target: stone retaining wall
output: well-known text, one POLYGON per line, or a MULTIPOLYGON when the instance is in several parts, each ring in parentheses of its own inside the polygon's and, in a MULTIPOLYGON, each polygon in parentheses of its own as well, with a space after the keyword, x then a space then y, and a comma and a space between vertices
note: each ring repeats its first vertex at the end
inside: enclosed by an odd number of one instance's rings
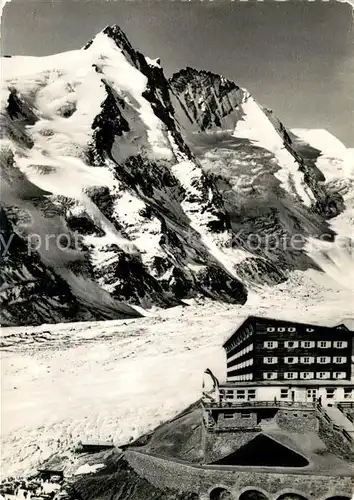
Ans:
POLYGON ((237 500, 242 492, 248 489, 253 489, 263 492, 269 500, 275 500, 283 493, 296 493, 302 495, 308 500, 325 500, 332 496, 346 496, 351 498, 354 490, 354 477, 317 476, 308 474, 284 473, 273 473, 242 471, 238 469, 227 470, 211 466, 194 466, 178 461, 170 461, 158 456, 148 455, 141 452, 128 449, 125 453, 127 460, 139 475, 147 480, 152 484, 160 488, 168 488, 184 492, 193 492, 198 493, 201 500, 209 500, 209 494, 212 489, 218 486, 228 488, 237 500))
POLYGON ((304 433, 309 432, 318 432, 319 424, 315 410, 297 409, 280 409, 276 416, 276 421, 278 425, 281 429, 287 430, 291 432, 304 433))

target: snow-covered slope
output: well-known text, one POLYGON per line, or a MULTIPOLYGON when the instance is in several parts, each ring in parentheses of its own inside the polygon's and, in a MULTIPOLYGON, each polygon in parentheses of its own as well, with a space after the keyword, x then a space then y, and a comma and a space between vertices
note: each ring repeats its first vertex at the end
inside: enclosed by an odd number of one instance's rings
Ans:
POLYGON ((317 165, 324 175, 327 181, 329 181, 335 178, 348 178, 354 175, 354 149, 347 148, 340 140, 324 129, 292 129, 292 133, 306 143, 319 150, 320 154, 317 160, 317 165))
MULTIPOLYGON (((295 250, 288 244, 294 234, 315 237, 328 230, 326 219, 339 213, 343 205, 340 192, 328 193, 320 184, 314 164, 307 165, 291 145, 285 127, 268 111, 262 109, 244 89, 218 75, 186 69, 167 81, 159 62, 147 58, 132 48, 124 33, 116 26, 108 27, 82 49, 41 58, 13 57, 3 59, 2 126, 2 204, 16 234, 28 247, 28 237, 36 252, 28 251, 28 260, 39 258, 49 272, 55 272, 78 300, 92 301, 98 311, 102 305, 114 311, 123 302, 135 307, 170 306, 193 297, 204 296, 233 303, 245 303, 247 288, 264 283, 273 284, 286 279, 288 269, 305 269, 315 265, 301 247, 295 250), (270 248, 269 237, 285 240, 286 246, 270 248), (251 235, 261 236, 261 243, 253 245, 251 235)), ((24 276, 15 273, 19 290, 24 286, 24 276)), ((5 312, 7 323, 20 320, 5 312)), ((31 315, 29 322, 41 322, 43 318, 31 315)), ((7 259, 11 258, 12 246, 8 247, 7 259)), ((57 311, 53 304, 53 319, 57 311)))
POLYGON ((295 129, 291 131, 295 136, 319 151, 316 164, 324 176, 326 189, 335 196, 340 195, 344 202, 344 211, 330 221, 330 227, 337 235, 333 243, 318 240, 310 238, 306 247, 307 252, 317 263, 321 269, 347 289, 352 290, 354 285, 354 255, 353 251, 354 245, 354 149, 348 149, 335 137, 326 130, 319 130, 295 129))
POLYGON ((353 315, 352 305, 354 296, 328 277, 316 271, 310 270, 305 272, 295 272, 288 281, 271 288, 267 287, 259 294, 251 294, 245 306, 235 306, 209 301, 204 303, 158 311, 156 315, 136 320, 113 321, 3 328, 2 332, 3 404, 5 410, 2 423, 3 450, 2 450, 4 477, 33 469, 54 452, 67 453, 81 441, 102 442, 113 440, 117 446, 125 444, 174 416, 201 397, 204 370, 209 367, 221 382, 225 377, 225 355, 221 345, 248 314, 333 326, 353 315))

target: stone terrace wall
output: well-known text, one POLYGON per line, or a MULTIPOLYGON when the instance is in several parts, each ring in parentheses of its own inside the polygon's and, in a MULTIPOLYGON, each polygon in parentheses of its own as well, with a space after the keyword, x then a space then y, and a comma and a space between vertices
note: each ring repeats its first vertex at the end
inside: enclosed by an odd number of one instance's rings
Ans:
POLYGON ((250 418, 243 418, 242 415, 244 413, 249 413, 242 411, 229 411, 225 410, 224 412, 219 412, 217 420, 216 429, 230 429, 235 428, 242 429, 250 429, 257 428, 257 412, 250 412, 250 418), (225 418, 226 413, 232 414, 232 418, 225 418))
POLYGON ((280 428, 292 432, 303 433, 310 432, 314 432, 318 431, 319 423, 317 418, 316 411, 312 410, 294 409, 279 409, 279 410, 276 416, 276 421, 280 428))
POLYGON ((199 494, 201 500, 209 500, 209 493, 215 486, 222 486, 227 488, 238 498, 240 493, 248 489, 254 489, 264 492, 269 500, 276 500, 280 494, 293 492, 302 495, 309 500, 325 500, 332 496, 339 495, 351 497, 354 490, 354 477, 317 476, 304 474, 296 474, 287 472, 283 474, 279 473, 245 472, 238 469, 228 470, 209 466, 205 467, 191 466, 181 462, 166 460, 160 457, 144 454, 138 451, 128 450, 124 453, 128 461, 138 474, 159 488, 170 488, 185 492, 194 492, 199 494))

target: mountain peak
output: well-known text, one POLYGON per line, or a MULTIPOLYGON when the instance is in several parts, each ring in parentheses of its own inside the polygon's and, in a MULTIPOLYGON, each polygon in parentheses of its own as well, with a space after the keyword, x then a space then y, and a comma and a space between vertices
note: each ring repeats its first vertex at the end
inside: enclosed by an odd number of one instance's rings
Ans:
POLYGON ((124 47, 128 47, 132 50, 132 47, 126 35, 122 29, 116 24, 112 24, 114 25, 108 25, 103 31, 104 35, 105 34, 114 40, 116 44, 120 46, 124 44, 124 47))
MULTIPOLYGON (((114 24, 112 25, 107 25, 100 33, 105 35, 112 39, 119 48, 126 52, 130 55, 135 52, 126 35, 119 25, 114 24)), ((84 50, 90 48, 94 41, 96 37, 95 37, 84 46, 84 50)))
POLYGON ((198 80, 202 82, 204 86, 208 86, 213 85, 217 82, 219 86, 223 88, 224 91, 228 92, 232 90, 238 90, 240 87, 234 82, 219 74, 216 74, 210 71, 198 69, 187 66, 187 67, 173 74, 170 79, 170 83, 176 88, 180 91, 185 89, 186 86, 192 81, 198 80))

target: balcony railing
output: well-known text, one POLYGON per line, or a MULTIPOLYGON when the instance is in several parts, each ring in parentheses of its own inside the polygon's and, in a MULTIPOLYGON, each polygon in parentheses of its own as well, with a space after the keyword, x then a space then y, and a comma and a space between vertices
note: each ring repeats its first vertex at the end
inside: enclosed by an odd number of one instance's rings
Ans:
POLYGON ((354 410, 354 401, 341 401, 342 402, 338 403, 338 406, 345 408, 353 408, 354 410))
POLYGON ((207 408, 242 408, 249 407, 247 408, 277 407, 275 408, 284 407, 309 408, 316 408, 316 402, 281 401, 222 401, 218 402, 208 401, 203 400, 202 405, 207 408))

